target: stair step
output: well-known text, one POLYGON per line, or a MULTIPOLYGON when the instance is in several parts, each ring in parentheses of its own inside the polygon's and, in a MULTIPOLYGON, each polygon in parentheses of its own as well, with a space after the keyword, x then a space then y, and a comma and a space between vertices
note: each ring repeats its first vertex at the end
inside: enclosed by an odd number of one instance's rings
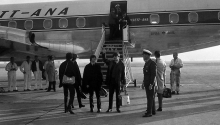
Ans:
POLYGON ((121 47, 122 49, 123 45, 121 44, 104 44, 103 47, 121 47))
POLYGON ((118 42, 110 41, 111 42, 106 41, 104 44, 104 45, 109 44, 107 45, 112 44, 122 44, 120 45, 124 44, 122 42, 118 42))

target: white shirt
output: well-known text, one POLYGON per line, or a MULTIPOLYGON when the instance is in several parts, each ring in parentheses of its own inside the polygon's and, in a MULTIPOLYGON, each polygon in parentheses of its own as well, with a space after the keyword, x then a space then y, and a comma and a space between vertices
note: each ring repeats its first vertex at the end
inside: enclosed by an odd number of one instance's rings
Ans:
POLYGON ((39 71, 40 71, 39 68, 39 62, 40 61, 36 62, 36 70, 39 71))
POLYGON ((13 66, 11 62, 10 62, 6 65, 5 70, 9 72, 12 71, 17 71, 18 68, 16 63, 13 63, 13 66), (11 70, 14 69, 16 70, 11 70))
POLYGON ((20 67, 20 71, 22 72, 26 71, 24 72, 30 72, 31 71, 31 67, 32 63, 30 60, 29 63, 26 61, 24 61, 20 67))
POLYGON ((172 59, 169 66, 176 66, 180 68, 183 67, 183 64, 181 59, 177 58, 174 62, 174 59, 172 59))

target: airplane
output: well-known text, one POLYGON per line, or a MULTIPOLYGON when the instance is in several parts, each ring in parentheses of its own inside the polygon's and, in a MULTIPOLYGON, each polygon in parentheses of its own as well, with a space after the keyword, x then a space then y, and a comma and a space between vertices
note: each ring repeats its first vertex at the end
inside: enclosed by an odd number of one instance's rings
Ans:
POLYGON ((52 2, 0 5, 0 61, 8 61, 11 56, 15 57, 18 62, 24 60, 27 55, 32 56, 37 55, 42 58, 46 59, 47 55, 54 55, 56 59, 64 59, 67 52, 70 52, 78 54, 80 58, 87 58, 95 52, 102 36, 102 24, 108 24, 105 28, 107 39, 109 35, 108 18, 109 18, 110 8, 114 7, 116 4, 120 4, 123 11, 125 11, 131 20, 131 24, 129 27, 129 41, 133 46, 128 49, 130 57, 140 57, 143 49, 148 49, 151 51, 160 50, 163 55, 168 55, 174 52, 181 53, 205 48, 215 46, 220 44, 220 4, 219 0, 151 0, 76 0, 72 1, 52 2))

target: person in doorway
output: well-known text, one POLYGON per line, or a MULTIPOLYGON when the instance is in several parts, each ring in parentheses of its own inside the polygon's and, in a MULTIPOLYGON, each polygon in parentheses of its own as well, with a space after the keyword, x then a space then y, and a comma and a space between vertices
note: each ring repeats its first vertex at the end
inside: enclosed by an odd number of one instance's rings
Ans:
POLYGON ((157 78, 157 88, 156 90, 158 97, 159 109, 158 107, 157 111, 162 111, 162 107, 163 93, 164 88, 166 79, 166 63, 160 58, 161 54, 160 51, 155 51, 154 56, 155 54, 156 59, 157 71, 156 80, 157 78))
POLYGON ((117 52, 116 51, 113 55, 113 60, 111 61, 105 58, 106 54, 105 56, 106 51, 104 50, 103 49, 102 58, 103 60, 108 66, 107 74, 106 79, 106 83, 109 87, 109 106, 107 111, 105 112, 112 112, 113 99, 114 91, 116 91, 116 109, 119 114, 120 112, 120 102, 119 104, 120 96, 120 89, 122 85, 124 89, 125 83, 126 85, 125 76, 125 67, 123 63, 120 59, 120 54, 117 52))
MULTIPOLYGON (((77 74, 78 78, 79 76, 79 80, 78 81, 80 82, 75 81, 77 82, 74 84, 75 91, 76 89, 78 104, 79 104, 79 108, 84 107, 86 106, 82 104, 81 97, 81 80, 82 82, 81 74, 79 68, 79 67, 76 61, 77 57, 77 55, 75 54, 73 54, 72 62, 73 62, 75 66, 77 71, 76 70, 77 74)), ((73 104, 72 107, 73 108, 74 108, 73 104)))
POLYGON ((143 52, 143 58, 145 62, 144 69, 143 67, 144 79, 144 85, 146 93, 147 99, 147 112, 142 116, 145 117, 151 117, 151 116, 156 114, 155 107, 155 88, 156 74, 157 70, 156 72, 156 63, 152 60, 151 60, 150 56, 153 54, 148 50, 144 49, 143 52))
POLYGON ((35 59, 32 63, 31 69, 34 75, 35 81, 35 89, 33 90, 37 90, 38 88, 38 83, 40 87, 40 90, 43 90, 42 83, 42 75, 43 65, 41 61, 39 60, 37 55, 36 54, 35 59))
POLYGON ((14 57, 11 57, 10 60, 10 62, 6 65, 5 70, 8 71, 8 92, 12 91, 11 90, 12 85, 13 87, 13 91, 15 91, 15 92, 19 90, 17 90, 16 77, 16 72, 18 68, 16 63, 14 61, 14 57))
POLYGON ((54 93, 56 90, 56 76, 55 69, 54 60, 53 56, 48 56, 48 62, 46 66, 45 72, 47 73, 48 77, 49 85, 47 91, 48 92, 50 92, 51 88, 52 85, 53 87, 54 93))
POLYGON ((169 67, 171 68, 170 79, 171 88, 172 94, 176 94, 175 93, 179 94, 180 88, 179 90, 180 84, 180 80, 181 72, 180 70, 183 66, 182 60, 179 58, 178 57, 178 53, 174 52, 176 53, 173 53, 173 58, 175 58, 171 60, 169 67), (174 84, 175 83, 177 84, 174 84))
POLYGON ((121 24, 120 20, 122 20, 122 11, 120 7, 120 4, 116 4, 115 6, 116 14, 116 21, 115 19, 116 25, 116 37, 120 39, 122 38, 122 33, 121 35, 122 29, 121 28, 121 24))
POLYGON ((115 8, 111 8, 109 16, 109 20, 110 34, 110 38, 108 39, 113 40, 115 38, 116 32, 116 27, 117 29, 116 22, 116 15, 115 8))
POLYGON ((97 100, 97 110, 98 108, 97 112, 100 113, 101 111, 101 103, 100 94, 101 86, 103 81, 101 69, 100 65, 96 64, 96 57, 95 55, 91 55, 90 58, 90 63, 86 65, 85 70, 84 68, 83 79, 83 84, 86 85, 89 90, 90 109, 90 112, 93 112, 94 105, 93 101, 93 97, 94 93, 95 92, 97 100))
POLYGON ((31 89, 31 68, 32 62, 30 60, 30 56, 27 56, 26 58, 26 62, 25 60, 20 67, 20 71, 24 74, 24 91, 30 91, 31 89))

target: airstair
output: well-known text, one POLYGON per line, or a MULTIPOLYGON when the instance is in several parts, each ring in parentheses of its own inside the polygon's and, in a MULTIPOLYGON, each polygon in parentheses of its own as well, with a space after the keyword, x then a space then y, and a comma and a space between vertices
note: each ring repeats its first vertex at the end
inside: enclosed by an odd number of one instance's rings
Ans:
MULTIPOLYGON (((110 60, 114 59, 113 58, 112 56, 114 52, 119 52, 121 56, 120 57, 120 58, 123 62, 125 66, 125 73, 126 83, 126 87, 130 84, 134 84, 135 88, 136 86, 136 81, 133 77, 132 70, 131 72, 131 67, 130 63, 131 63, 128 52, 128 48, 130 44, 128 44, 129 40, 128 34, 122 33, 125 34, 123 36, 123 40, 106 40, 106 36, 105 27, 103 24, 102 29, 102 37, 98 46, 95 53, 96 57, 98 57, 97 62, 101 67, 103 75, 103 78, 105 82, 108 66, 103 62, 101 53, 105 48, 106 52, 106 58, 110 60), (128 36, 124 36, 125 35, 127 35, 128 36)), ((103 87, 105 87, 107 86, 104 81, 103 85, 103 87)), ((124 30, 128 30, 128 26, 127 28, 124 30)))

